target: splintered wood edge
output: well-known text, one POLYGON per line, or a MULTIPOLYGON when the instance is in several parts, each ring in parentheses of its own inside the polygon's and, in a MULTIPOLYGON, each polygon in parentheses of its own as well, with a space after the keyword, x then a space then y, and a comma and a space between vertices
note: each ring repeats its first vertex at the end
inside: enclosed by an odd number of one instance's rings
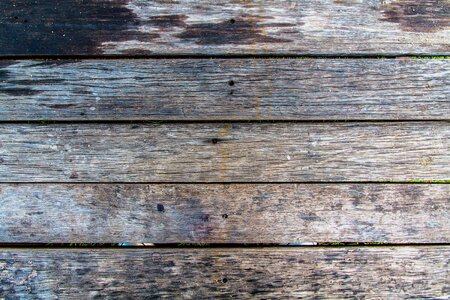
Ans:
POLYGON ((70 249, 36 250, 0 249, 0 264, 2 283, 1 296, 29 296, 37 295, 51 297, 117 297, 124 296, 141 297, 151 295, 168 297, 182 294, 187 297, 237 297, 246 299, 254 296, 288 299, 295 297, 310 297, 314 296, 343 298, 347 297, 444 298, 449 295, 449 247, 442 246, 430 247, 407 247, 323 248, 319 247, 287 249, 150 249, 70 249))
POLYGON ((59 2, 57 6, 50 2, 44 2, 34 5, 32 0, 23 0, 20 5, 11 5, 6 1, 0 3, 4 29, 0 35, 0 55, 123 55, 127 56, 144 55, 177 55, 288 54, 380 55, 387 54, 399 55, 410 54, 449 54, 450 31, 448 18, 449 2, 445 0, 365 1, 236 1, 232 0, 216 1, 205 0, 177 1, 161 1, 119 0, 88 0, 71 3, 59 2))

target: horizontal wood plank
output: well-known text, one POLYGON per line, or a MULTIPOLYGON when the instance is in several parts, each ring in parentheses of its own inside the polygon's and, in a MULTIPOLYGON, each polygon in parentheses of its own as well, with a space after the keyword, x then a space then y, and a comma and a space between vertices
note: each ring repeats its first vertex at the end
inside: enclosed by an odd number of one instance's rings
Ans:
POLYGON ((362 120, 381 119, 390 120, 407 119, 411 120, 450 119, 450 60, 364 59, 347 59, 343 60, 327 59, 239 59, 235 60, 223 59, 208 60, 198 59, 174 59, 170 60, 96 60, 80 61, 72 60, 50 61, 0 61, 0 120, 235 120, 362 120))
POLYGON ((141 0, 101 0, 47 1, 22 0, 18 1, 1 1, 0 6, 0 55, 86 55, 103 54, 142 55, 175 54, 368 54, 450 54, 450 26, 448 15, 450 4, 447 0, 374 0, 322 0, 280 1, 276 0, 252 1, 218 0, 145 1, 141 0))
POLYGON ((8 297, 81 298, 144 298, 150 295, 155 298, 182 298, 186 299, 227 298, 249 299, 258 298, 291 299, 301 297, 313 298, 404 299, 446 299, 450 293, 449 279, 450 247, 438 247, 360 248, 244 249, 180 249, 176 250, 156 249, 115 249, 5 250, 0 251, 0 276, 1 282, 0 297, 8 297))
POLYGON ((128 124, 0 124, 0 182, 7 182, 224 182, 254 182, 369 181, 448 180, 450 176, 449 138, 450 126, 449 122, 414 122, 380 123, 246 123, 128 124))
POLYGON ((0 184, 0 201, 2 205, 0 212, 0 242, 90 243, 146 242, 151 243, 263 243, 339 242, 439 243, 450 243, 450 185, 426 184, 203 184, 165 184, 159 185, 133 184, 0 184))

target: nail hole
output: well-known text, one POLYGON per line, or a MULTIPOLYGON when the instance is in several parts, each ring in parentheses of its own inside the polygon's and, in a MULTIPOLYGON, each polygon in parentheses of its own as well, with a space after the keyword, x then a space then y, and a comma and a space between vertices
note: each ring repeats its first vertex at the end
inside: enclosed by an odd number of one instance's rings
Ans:
POLYGON ((231 91, 230 90, 229 95, 233 95, 233 93, 235 92, 231 91))
POLYGON ((226 214, 222 214, 222 218, 224 219, 227 219, 228 217, 228 215, 226 214))
POLYGON ((17 20, 18 18, 19 17, 15 16, 14 19, 17 20))
POLYGON ((164 205, 160 204, 157 204, 157 210, 160 212, 164 212, 165 208, 164 209, 164 205))
POLYGON ((228 82, 229 86, 234 86, 235 82, 232 80, 231 80, 228 82))
POLYGON ((230 23, 233 24, 236 22, 235 19, 230 19, 230 23))
POLYGON ((86 114, 83 112, 81 112, 80 115, 83 116, 86 114))
POLYGON ((227 278, 223 278, 222 281, 223 283, 227 283, 228 279, 227 278))
POLYGON ((210 141, 214 144, 217 144, 218 143, 218 139, 216 138, 214 138, 210 141))
POLYGON ((25 19, 23 22, 26 23, 28 23, 28 20, 25 19))

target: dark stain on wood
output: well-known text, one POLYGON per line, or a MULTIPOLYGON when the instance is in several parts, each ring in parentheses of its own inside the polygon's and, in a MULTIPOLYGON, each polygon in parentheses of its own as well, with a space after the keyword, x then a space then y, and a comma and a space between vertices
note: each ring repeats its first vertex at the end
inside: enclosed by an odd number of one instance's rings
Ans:
POLYGON ((11 84, 26 85, 31 85, 31 86, 43 84, 47 84, 49 85, 53 84, 62 83, 66 81, 63 79, 40 79, 32 80, 34 79, 30 79, 28 80, 12 80, 7 82, 11 84))
POLYGON ((157 210, 160 212, 164 212, 165 210, 164 205, 160 204, 157 204, 157 210))
POLYGON ((0 31, 0 53, 42 54, 60 54, 101 53, 101 48, 102 43, 110 41, 118 42, 132 39, 148 41, 160 35, 153 33, 143 33, 136 30, 140 24, 139 18, 129 9, 125 7, 129 0, 77 0, 68 2, 62 1, 40 1, 18 0, 16 1, 0 1, 0 9, 2 16, 0 31))
POLYGON ((69 103, 61 104, 49 104, 43 103, 45 104, 40 104, 40 106, 43 106, 54 109, 65 109, 75 107, 78 105, 69 103))
POLYGON ((214 236, 213 232, 218 226, 211 216, 209 211, 205 208, 201 199, 196 198, 194 194, 187 198, 182 194, 182 189, 175 189, 173 196, 178 197, 181 199, 180 203, 173 207, 173 216, 183 223, 174 224, 179 232, 181 237, 183 238, 182 242, 196 240, 200 242, 210 240, 211 236, 214 236))
POLYGON ((0 61, 0 82, 2 82, 8 79, 9 77, 9 72, 6 70, 4 69, 7 67, 15 64, 18 62, 10 61, 0 61))
POLYGON ((272 37, 264 34, 264 27, 286 27, 293 26, 290 24, 262 24, 260 23, 264 18, 256 16, 242 16, 244 17, 224 21, 219 23, 205 23, 190 25, 187 26, 185 31, 177 35, 178 38, 189 40, 194 40, 197 44, 204 45, 244 44, 275 43, 282 43, 289 42, 289 40, 280 38, 272 37))
POLYGON ((450 2, 447 0, 428 0, 424 1, 408 0, 399 0, 386 5, 382 6, 382 10, 383 16, 382 20, 399 24, 402 30, 410 32, 434 32, 448 28, 450 25, 450 2))
POLYGON ((75 64, 80 62, 80 60, 74 59, 70 60, 46 60, 40 61, 34 64, 32 64, 28 67, 55 67, 65 65, 75 64))
POLYGON ((10 96, 30 96, 38 94, 40 92, 27 88, 0 88, 0 94, 4 93, 10 96))
POLYGON ((64 79, 51 78, 41 79, 20 79, 22 80, 12 79, 15 77, 10 73, 12 72, 6 68, 14 64, 10 62, 2 62, 0 65, 0 94, 5 94, 11 96, 31 96, 36 95, 42 92, 35 88, 40 86, 38 85, 45 85, 60 84, 65 82, 64 79))
POLYGON ((180 27, 186 27, 186 23, 184 22, 188 17, 184 15, 160 15, 162 16, 158 16, 150 17, 150 19, 145 23, 147 24, 155 26, 161 29, 167 28, 180 27))

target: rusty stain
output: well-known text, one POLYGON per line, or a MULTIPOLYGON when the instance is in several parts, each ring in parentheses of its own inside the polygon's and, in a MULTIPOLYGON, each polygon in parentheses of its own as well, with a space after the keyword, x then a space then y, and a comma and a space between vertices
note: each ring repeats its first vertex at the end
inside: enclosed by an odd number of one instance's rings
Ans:
POLYGON ((381 6, 383 17, 381 20, 399 24, 402 30, 412 32, 434 32, 448 28, 450 25, 450 1, 446 0, 428 0, 424 1, 406 0, 400 0, 381 6))
POLYGON ((354 5, 355 3, 355 1, 353 0, 333 0, 333 3, 337 5, 348 6, 354 5))
POLYGON ((290 24, 259 24, 265 18, 254 16, 242 16, 244 17, 232 19, 233 21, 228 20, 218 23, 201 23, 187 26, 185 31, 175 36, 186 40, 192 40, 201 45, 212 45, 235 44, 248 44, 271 43, 280 43, 289 42, 289 40, 280 38, 272 37, 264 34, 264 28, 269 27, 284 27, 293 26, 290 24))
MULTIPOLYGON (((258 92, 260 92, 257 90, 255 91, 253 91, 254 97, 254 101, 255 115, 256 119, 260 119, 261 117, 261 101, 260 96, 258 92)), ((255 68, 257 68, 258 62, 257 60, 251 60, 251 62, 255 68)))
MULTIPOLYGON (((228 162, 231 155, 230 143, 220 143, 219 148, 219 170, 221 179, 225 179, 228 167, 228 162)), ((232 126, 231 124, 225 124, 219 131, 219 136, 224 140, 228 138, 231 132, 232 126)))
MULTIPOLYGON (((273 73, 273 69, 271 64, 267 69, 268 81, 267 87, 268 87, 267 97, 270 99, 274 98, 273 97, 273 93, 274 89, 273 82, 275 77, 273 73)), ((268 107, 269 111, 266 115, 272 115, 272 107, 271 105, 268 107)))

